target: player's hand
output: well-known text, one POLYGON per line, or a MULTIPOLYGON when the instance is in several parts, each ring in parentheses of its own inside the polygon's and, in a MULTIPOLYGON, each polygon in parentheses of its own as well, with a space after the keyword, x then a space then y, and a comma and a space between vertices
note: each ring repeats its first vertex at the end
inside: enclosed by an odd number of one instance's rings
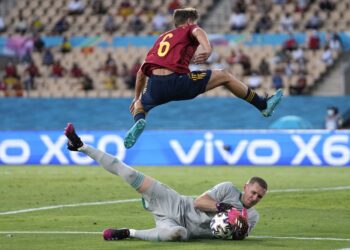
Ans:
POLYGON ((232 239, 235 240, 242 240, 248 235, 249 225, 246 217, 240 215, 235 219, 234 223, 230 223, 233 230, 232 239))
POLYGON ((237 209, 233 207, 227 211, 228 218, 228 222, 231 224, 234 224, 238 216, 242 215, 240 211, 237 209))
POLYGON ((216 206, 218 212, 224 212, 231 209, 232 208, 234 207, 230 204, 221 202, 219 203, 217 203, 216 206))
POLYGON ((204 52, 202 52, 195 54, 194 59, 193 57, 193 62, 196 64, 204 64, 210 55, 210 53, 208 52, 202 51, 204 52))

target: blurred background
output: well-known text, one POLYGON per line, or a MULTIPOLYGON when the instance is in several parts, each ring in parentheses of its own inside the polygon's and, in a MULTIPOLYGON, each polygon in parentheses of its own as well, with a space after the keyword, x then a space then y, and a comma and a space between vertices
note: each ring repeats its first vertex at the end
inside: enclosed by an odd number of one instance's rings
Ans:
MULTIPOLYGON (((0 0, 0 164, 41 163, 45 150, 37 151, 40 147, 63 150, 63 144, 59 140, 66 122, 74 122, 77 128, 90 135, 96 135, 91 143, 115 153, 122 152, 122 156, 128 163, 143 164, 133 161, 144 150, 169 151, 163 156, 166 164, 204 164, 209 165, 224 162, 205 160, 209 152, 203 152, 203 161, 184 161, 172 160, 174 148, 170 142, 173 137, 181 142, 183 152, 190 152, 195 139, 215 144, 216 137, 223 143, 228 157, 233 155, 242 138, 230 138, 230 132, 248 134, 248 141, 265 134, 263 140, 272 139, 282 148, 296 147, 280 154, 286 161, 267 161, 271 164, 290 165, 302 145, 313 146, 320 161, 315 161, 306 155, 298 164, 315 165, 350 165, 349 141, 350 113, 350 16, 346 14, 350 8, 350 1, 318 0, 133 0, 0 0), (193 100, 167 104, 149 112, 146 134, 131 151, 126 152, 119 142, 134 121, 128 110, 133 94, 136 74, 148 50, 158 35, 172 27, 172 12, 179 7, 196 7, 200 13, 199 25, 207 31, 214 50, 206 65, 191 65, 191 70, 213 68, 226 69, 261 94, 272 94, 277 88, 283 88, 285 96, 272 117, 267 119, 249 105, 234 97, 224 88, 217 88, 193 100), (335 147, 340 145, 343 149, 329 148, 339 162, 325 160, 324 149, 330 142, 335 147), (111 148, 99 144, 105 134, 118 136, 111 148), (289 138, 275 139, 276 131, 287 129, 289 138), (48 130, 53 133, 46 142, 43 138, 48 130), (152 137, 147 131, 160 133, 158 137, 152 137), (302 142, 292 139, 293 134, 300 137, 302 142), (221 131, 217 136, 215 130, 221 131)), ((44 163, 78 163, 64 152, 67 160, 61 162, 58 152, 44 163)), ((261 160, 274 154, 273 144, 262 149, 261 160)), ((255 164, 248 156, 246 160, 235 163, 255 164)), ((219 148, 217 153, 221 156, 226 155, 219 148)), ((163 164, 150 161, 146 164, 163 164)))

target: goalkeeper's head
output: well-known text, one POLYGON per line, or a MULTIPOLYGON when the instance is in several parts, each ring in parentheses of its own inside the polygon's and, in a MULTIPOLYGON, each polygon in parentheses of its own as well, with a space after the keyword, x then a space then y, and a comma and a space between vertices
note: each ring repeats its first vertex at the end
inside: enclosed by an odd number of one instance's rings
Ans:
POLYGON ((242 195, 241 200, 244 206, 247 208, 253 207, 255 205, 263 198, 267 191, 268 187, 267 182, 263 179, 259 177, 251 177, 244 186, 244 191, 242 195))

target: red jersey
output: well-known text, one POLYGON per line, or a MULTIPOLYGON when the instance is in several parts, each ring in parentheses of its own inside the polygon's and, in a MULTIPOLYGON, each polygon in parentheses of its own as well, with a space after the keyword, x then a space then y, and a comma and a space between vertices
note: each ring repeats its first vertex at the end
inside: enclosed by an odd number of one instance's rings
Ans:
POLYGON ((166 68, 174 72, 179 73, 190 73, 189 64, 199 44, 197 40, 192 34, 193 30, 198 27, 196 24, 182 26, 177 28, 166 32, 159 36, 153 46, 150 50, 147 55, 144 63, 141 68, 142 72, 149 77, 152 73, 152 70, 159 68, 166 68))

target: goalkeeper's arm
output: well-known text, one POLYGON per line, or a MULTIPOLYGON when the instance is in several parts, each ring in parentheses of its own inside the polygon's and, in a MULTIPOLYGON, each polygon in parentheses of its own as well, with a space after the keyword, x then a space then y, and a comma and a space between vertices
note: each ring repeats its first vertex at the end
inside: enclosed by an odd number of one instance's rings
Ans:
POLYGON ((194 207, 202 211, 207 212, 224 212, 232 208, 233 206, 230 204, 226 203, 218 202, 209 195, 206 193, 203 194, 195 199, 194 202, 194 207))
POLYGON ((205 212, 217 212, 217 208, 216 206, 217 202, 211 197, 206 193, 203 194, 195 199, 194 202, 194 206, 195 208, 205 212))

